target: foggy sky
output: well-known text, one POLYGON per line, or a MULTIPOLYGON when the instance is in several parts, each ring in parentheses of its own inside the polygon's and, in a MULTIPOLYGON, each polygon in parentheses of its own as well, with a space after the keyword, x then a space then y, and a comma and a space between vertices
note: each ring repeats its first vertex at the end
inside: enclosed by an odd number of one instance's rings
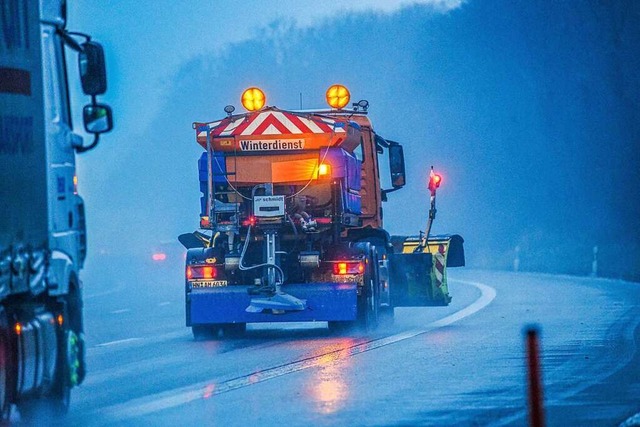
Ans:
MULTIPOLYGON (((518 245, 524 269, 585 274, 590 267, 592 246, 599 245, 602 268, 608 275, 640 278, 640 133, 639 84, 640 6, 634 1, 545 2, 505 1, 469 1, 447 12, 418 4, 393 13, 357 12, 341 13, 315 25, 300 26, 287 19, 271 20, 250 34, 208 52, 194 40, 180 48, 197 53, 191 55, 157 48, 152 59, 140 50, 140 67, 119 57, 113 31, 127 32, 115 20, 93 35, 105 43, 111 74, 106 100, 116 106, 115 123, 124 122, 125 129, 106 136, 98 149, 80 159, 82 191, 86 200, 91 251, 119 251, 146 253, 148 246, 196 228, 199 210, 196 160, 200 153, 190 123, 222 118, 225 104, 239 105, 241 90, 254 84, 266 90, 269 105, 298 109, 301 92, 305 108, 323 107, 324 90, 335 82, 349 86, 354 100, 368 99, 373 126, 383 137, 404 143, 408 178, 406 188, 390 195, 385 207, 385 224, 391 233, 415 234, 425 226, 428 205, 426 183, 429 166, 434 165, 445 177, 440 191, 434 232, 463 234, 470 266, 509 269, 518 245), (144 82, 145 69, 167 65, 170 76, 134 92, 121 90, 128 79, 144 82)), ((91 32, 91 17, 76 18, 87 26, 71 28, 91 32)), ((155 28, 161 41, 174 28, 155 28)), ((178 20, 183 25, 204 25, 197 20, 189 23, 178 20)))

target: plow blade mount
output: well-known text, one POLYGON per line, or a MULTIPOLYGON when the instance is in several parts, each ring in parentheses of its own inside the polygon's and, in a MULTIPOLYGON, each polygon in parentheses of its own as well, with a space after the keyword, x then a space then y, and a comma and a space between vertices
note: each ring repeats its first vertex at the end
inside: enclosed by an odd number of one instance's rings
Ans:
POLYGON ((434 236, 429 238, 425 247, 420 247, 421 240, 417 237, 393 237, 396 253, 389 254, 391 304, 396 307, 441 306, 446 306, 452 301, 448 291, 447 276, 447 267, 465 266, 462 236, 456 235, 446 236, 434 236))

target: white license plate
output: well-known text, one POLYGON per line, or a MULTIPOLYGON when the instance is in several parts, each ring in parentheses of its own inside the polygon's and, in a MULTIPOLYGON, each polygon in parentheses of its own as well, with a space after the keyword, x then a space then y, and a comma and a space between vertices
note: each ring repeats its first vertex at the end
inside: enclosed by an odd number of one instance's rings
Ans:
POLYGON ((333 283, 334 282, 343 283, 355 283, 362 284, 363 282, 363 275, 331 275, 333 283))
POLYGON ((214 280, 212 281, 195 281, 191 282, 192 288, 209 288, 222 287, 227 286, 227 281, 225 280, 214 280))

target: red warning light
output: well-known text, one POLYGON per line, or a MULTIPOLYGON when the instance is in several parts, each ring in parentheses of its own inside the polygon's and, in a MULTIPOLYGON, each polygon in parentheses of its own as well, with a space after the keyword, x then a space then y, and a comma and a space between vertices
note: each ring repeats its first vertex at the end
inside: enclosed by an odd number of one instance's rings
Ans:
POLYGON ((435 192, 436 189, 440 186, 442 179, 441 175, 435 173, 431 170, 429 178, 428 188, 431 192, 435 192))

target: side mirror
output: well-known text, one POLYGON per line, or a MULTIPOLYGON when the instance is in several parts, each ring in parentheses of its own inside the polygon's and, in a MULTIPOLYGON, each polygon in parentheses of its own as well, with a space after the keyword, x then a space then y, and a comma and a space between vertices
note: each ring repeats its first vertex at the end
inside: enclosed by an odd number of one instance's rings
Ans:
POLYGON ((104 52, 102 46, 98 43, 89 41, 81 44, 82 50, 78 55, 79 69, 83 92, 88 95, 94 96, 104 94, 107 88, 106 71, 104 52))
POLYGON ((405 186, 405 168, 403 150, 402 146, 398 144, 393 144, 388 147, 389 151, 389 167, 391 175, 391 182, 394 189, 396 189, 405 186))
POLYGON ((112 114, 111 108, 105 104, 90 104, 83 107, 83 121, 85 130, 89 133, 98 134, 110 131, 113 127, 112 114))

